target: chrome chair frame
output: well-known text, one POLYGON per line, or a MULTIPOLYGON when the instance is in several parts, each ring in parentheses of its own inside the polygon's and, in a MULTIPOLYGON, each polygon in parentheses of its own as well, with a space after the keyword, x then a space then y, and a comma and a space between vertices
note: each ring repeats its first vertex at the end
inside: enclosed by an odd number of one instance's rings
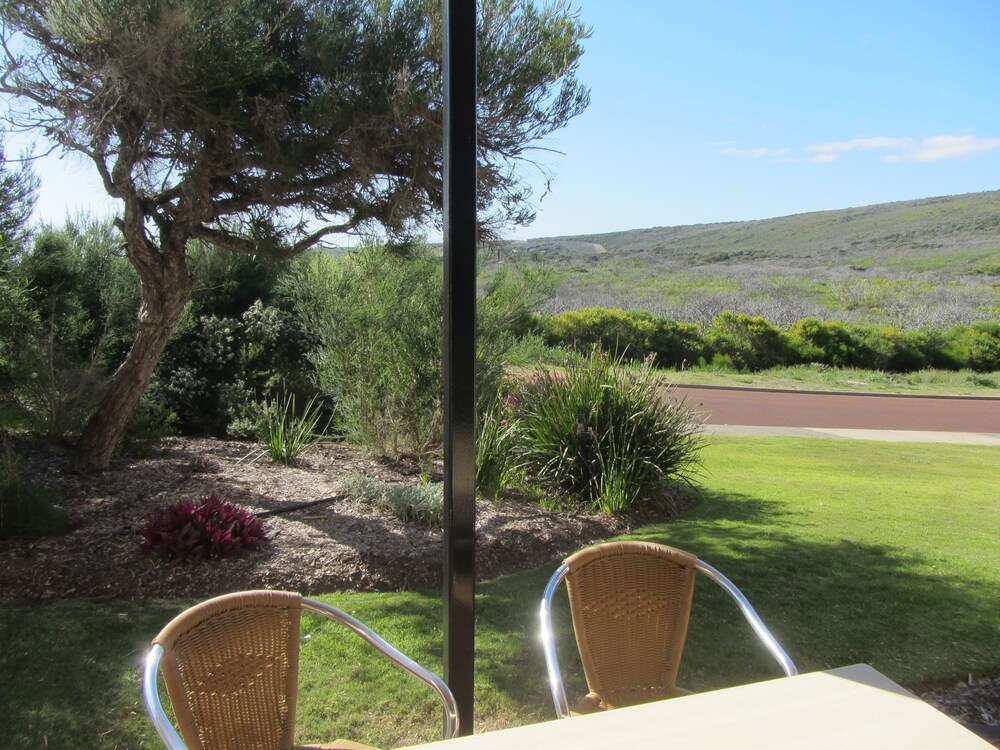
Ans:
MULTIPOLYGON (((432 688, 441 700, 444 707, 444 739, 450 739, 458 734, 459 722, 457 704, 447 684, 437 675, 423 667, 392 646, 361 622, 340 610, 317 600, 301 597, 302 609, 325 617, 343 625, 355 633, 395 664, 432 688)), ((155 644, 146 655, 143 678, 143 694, 146 710, 158 734, 168 750, 189 750, 165 713, 159 697, 157 682, 160 661, 164 653, 162 646, 155 644)))
MULTIPOLYGON (((557 655, 551 617, 552 602, 559 585, 565 578, 569 568, 563 563, 549 579, 540 606, 540 633, 551 693, 558 719, 563 719, 571 716, 557 655)), ((743 593, 723 573, 698 558, 695 569, 717 584, 735 601, 744 617, 764 645, 776 660, 786 676, 795 676, 799 671, 788 655, 770 632, 743 593)))

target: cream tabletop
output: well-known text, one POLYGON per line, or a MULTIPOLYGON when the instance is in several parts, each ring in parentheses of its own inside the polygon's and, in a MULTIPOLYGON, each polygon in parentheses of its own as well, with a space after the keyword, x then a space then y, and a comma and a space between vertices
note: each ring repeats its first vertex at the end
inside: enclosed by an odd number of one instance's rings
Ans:
POLYGON ((570 719, 552 721, 417 746, 444 750, 534 750, 544 748, 565 748, 573 750, 645 750, 658 747, 673 750, 834 750, 987 750, 992 746, 865 664, 762 682, 570 719))

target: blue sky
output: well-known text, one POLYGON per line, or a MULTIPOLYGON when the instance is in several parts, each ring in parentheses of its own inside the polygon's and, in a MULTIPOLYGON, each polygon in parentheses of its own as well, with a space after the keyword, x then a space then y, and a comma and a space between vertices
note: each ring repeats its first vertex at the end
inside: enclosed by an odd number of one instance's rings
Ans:
MULTIPOLYGON (((593 89, 590 108, 544 145, 563 153, 539 152, 536 157, 556 174, 551 191, 541 202, 535 224, 507 233, 514 238, 602 232, 646 227, 763 218, 891 201, 999 189, 1000 183, 1000 4, 994 0, 907 1, 677 2, 670 0, 580 0, 572 4, 594 30, 581 63, 580 78, 593 89)), ((55 223, 77 210, 107 213, 111 206, 87 164, 50 158, 37 168, 44 182, 37 215, 55 223)))

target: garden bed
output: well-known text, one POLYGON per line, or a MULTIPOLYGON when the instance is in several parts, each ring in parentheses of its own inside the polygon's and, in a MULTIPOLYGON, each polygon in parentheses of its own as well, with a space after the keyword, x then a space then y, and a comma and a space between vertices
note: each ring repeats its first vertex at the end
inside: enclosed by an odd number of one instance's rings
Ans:
MULTIPOLYGON (((361 474, 390 482, 420 482, 418 467, 409 462, 393 463, 371 460, 353 448, 340 445, 317 446, 294 467, 249 458, 256 449, 250 444, 220 440, 175 438, 163 441, 149 458, 116 459, 108 472, 91 477, 67 473, 68 452, 47 446, 26 451, 20 475, 58 491, 69 513, 71 530, 60 537, 0 541, 0 597, 21 599, 147 597, 203 597, 246 588, 292 589, 306 594, 414 589, 440 585, 442 575, 443 531, 402 521, 385 511, 351 500, 340 489, 349 476, 361 474), (260 548, 221 560, 192 564, 167 562, 141 550, 137 532, 150 512, 181 500, 199 499, 212 493, 255 512, 278 511, 265 522, 274 539, 260 548), (333 500, 286 512, 291 506, 325 497, 333 500)), ((496 502, 477 500, 477 573, 481 579, 524 569, 555 559, 585 545, 626 531, 633 525, 669 516, 671 508, 618 517, 583 513, 552 512, 514 496, 503 496, 496 502)))

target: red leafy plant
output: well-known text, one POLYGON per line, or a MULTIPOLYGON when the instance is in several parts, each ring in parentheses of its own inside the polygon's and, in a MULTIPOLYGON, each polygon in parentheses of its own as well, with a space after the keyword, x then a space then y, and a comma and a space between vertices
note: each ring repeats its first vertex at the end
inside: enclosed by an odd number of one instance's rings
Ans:
POLYGON ((237 505, 222 500, 216 493, 199 501, 180 501, 166 508, 153 511, 139 532, 142 537, 142 550, 156 552, 173 561, 221 558, 245 549, 251 549, 270 539, 262 523, 253 513, 237 505))

